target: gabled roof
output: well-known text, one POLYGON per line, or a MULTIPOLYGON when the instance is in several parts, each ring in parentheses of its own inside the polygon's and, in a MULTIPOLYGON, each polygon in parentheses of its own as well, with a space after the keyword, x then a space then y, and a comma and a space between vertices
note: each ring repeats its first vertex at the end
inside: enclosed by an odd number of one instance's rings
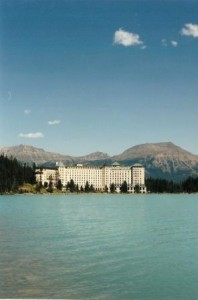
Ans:
POLYGON ((114 167, 120 166, 121 165, 117 162, 115 162, 111 165, 114 167))

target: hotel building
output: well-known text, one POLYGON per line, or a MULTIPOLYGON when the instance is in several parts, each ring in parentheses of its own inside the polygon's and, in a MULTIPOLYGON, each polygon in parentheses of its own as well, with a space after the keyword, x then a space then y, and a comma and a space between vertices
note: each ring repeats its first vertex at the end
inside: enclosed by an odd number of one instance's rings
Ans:
POLYGON ((110 191, 111 184, 114 184, 116 192, 120 192, 120 188, 124 181, 126 181, 127 185, 128 192, 134 193, 137 187, 140 193, 146 193, 145 180, 145 170, 143 166, 139 164, 136 164, 131 167, 122 167, 119 163, 115 162, 110 166, 97 167, 91 166, 83 166, 82 164, 78 164, 75 166, 65 166, 61 163, 57 163, 55 168, 51 169, 41 168, 36 170, 36 181, 40 182, 44 185, 46 182, 49 186, 50 181, 55 187, 59 179, 64 187, 72 180, 80 188, 84 188, 87 182, 94 187, 95 191, 110 191))

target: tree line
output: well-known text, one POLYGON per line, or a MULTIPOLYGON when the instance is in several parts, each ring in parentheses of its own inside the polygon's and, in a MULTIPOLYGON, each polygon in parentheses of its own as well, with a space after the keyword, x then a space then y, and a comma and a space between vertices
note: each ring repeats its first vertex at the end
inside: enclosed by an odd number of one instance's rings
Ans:
MULTIPOLYGON (((40 192, 43 187, 41 183, 36 184, 35 173, 35 164, 30 166, 26 164, 22 164, 18 162, 16 158, 9 158, 3 155, 0 155, 0 193, 3 194, 3 193, 18 192, 20 188, 23 184, 28 183, 36 186, 36 191, 40 192)), ((189 177, 181 182, 176 182, 164 179, 154 178, 147 178, 145 182, 146 187, 148 192, 153 193, 198 193, 198 177, 189 177)), ((85 187, 79 187, 72 178, 66 185, 66 190, 72 192, 97 192, 92 184, 86 181, 85 187)), ((128 193, 127 184, 125 180, 120 187, 120 193, 128 193)), ((53 192, 54 188, 51 181, 51 184, 43 185, 49 192, 53 192)), ((57 180, 56 189, 61 191, 63 186, 61 180, 57 180)), ((112 193, 116 192, 116 187, 113 182, 110 186, 110 192, 112 193)), ((136 193, 139 193, 139 187, 134 188, 136 193)), ((106 192, 108 191, 107 185, 103 191, 106 192)))
POLYGON ((180 182, 175 182, 171 180, 162 179, 156 178, 157 179, 151 178, 147 178, 145 184, 147 188, 147 191, 153 193, 197 193, 198 191, 198 177, 191 177, 191 176, 186 179, 180 182))
MULTIPOLYGON (((65 190, 70 192, 72 193, 76 192, 77 193, 83 192, 87 193, 91 192, 94 193, 99 191, 94 188, 93 184, 91 184, 87 181, 84 187, 82 186, 79 187, 79 185, 75 183, 73 179, 72 179, 66 184, 65 189, 65 190)), ((42 183, 37 183, 37 187, 36 188, 38 192, 42 190, 42 188, 45 188, 47 191, 52 193, 54 189, 52 181, 53 180, 49 181, 49 185, 46 181, 43 186, 42 183)), ((110 189, 106 186, 105 185, 103 193, 104 192, 116 193, 116 186, 113 182, 110 186, 110 189)), ((121 193, 127 193, 128 191, 128 186, 126 181, 123 181, 123 182, 119 188, 121 193)), ((55 187, 57 190, 62 191, 63 187, 63 185, 60 179, 58 179, 56 184, 55 187)), ((135 187, 135 192, 137 192, 138 193, 140 191, 138 186, 135 187)))
MULTIPOLYGON (((171 180, 171 181, 165 179, 153 178, 147 178, 145 182, 145 184, 149 193, 194 193, 198 192, 198 177, 188 177, 187 179, 181 182, 175 182, 171 180)), ((84 188, 81 186, 80 188, 77 183, 76 185, 73 179, 71 179, 66 185, 66 191, 68 191, 72 193, 75 192, 97 192, 92 184, 90 185, 88 181, 86 183, 84 188)), ((123 182, 119 188, 121 193, 128 193, 128 186, 126 181, 123 181, 123 182)), ((109 191, 107 186, 105 186, 104 191, 105 192, 116 193, 116 185, 112 182, 109 189, 109 191)), ((56 187, 58 190, 62 190, 63 186, 61 182, 61 180, 58 180, 56 187)), ((49 190, 47 191, 53 192, 53 189, 52 184, 48 184, 50 185, 45 185, 43 186, 49 190)), ((135 193, 140 193, 140 188, 137 184, 134 189, 135 193)))
POLYGON ((24 164, 19 163, 16 158, 9 158, 6 156, 2 155, 0 155, 0 193, 18 192, 19 187, 25 183, 35 184, 35 165, 31 166, 24 164))
MULTIPOLYGON (((87 181, 85 185, 85 187, 80 186, 80 188, 78 184, 75 184, 74 180, 72 179, 66 184, 65 189, 65 190, 70 192, 72 193, 76 192, 76 193, 80 192, 84 192, 88 193, 91 192, 96 192, 94 186, 87 181)), ((48 192, 52 193, 54 191, 54 187, 52 182, 50 179, 49 184, 46 181, 43 186, 41 182, 36 184, 36 189, 39 193, 44 187, 48 192)), ((58 191, 62 191, 63 187, 63 185, 60 179, 58 179, 56 184, 55 187, 58 191)))
MULTIPOLYGON (((147 188, 147 192, 152 193, 198 193, 198 177, 189 177, 181 182, 176 182, 164 179, 156 178, 148 178, 144 181, 147 188)), ((72 193, 77 192, 87 192, 85 193, 93 192, 97 192, 93 185, 87 181, 84 187, 79 187, 72 178, 65 186, 66 191, 68 191, 72 193)), ((45 183, 44 186, 40 183, 37 184, 38 190, 37 188, 38 193, 43 187, 47 189, 48 192, 53 192, 54 188, 51 180, 49 184, 45 183)), ((104 192, 116 193, 117 187, 114 183, 111 183, 109 189, 105 185, 104 192)), ((123 181, 119 188, 121 193, 128 193, 128 186, 126 181, 123 181)), ((56 189, 62 191, 63 186, 59 178, 55 187, 56 189)), ((134 188, 134 193, 140 193, 140 188, 137 184, 134 188)))

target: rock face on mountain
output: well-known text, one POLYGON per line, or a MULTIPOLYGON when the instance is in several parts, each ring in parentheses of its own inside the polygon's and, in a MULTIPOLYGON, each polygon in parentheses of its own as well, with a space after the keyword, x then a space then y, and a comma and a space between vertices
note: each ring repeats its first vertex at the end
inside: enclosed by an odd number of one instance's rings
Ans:
POLYGON ((166 143, 146 144, 136 146, 128 149, 121 154, 113 157, 113 159, 121 162, 126 165, 129 165, 138 162, 142 164, 146 167, 146 171, 148 176, 164 178, 168 179, 181 180, 189 176, 198 176, 198 156, 192 154, 177 146, 170 142, 166 143))
POLYGON ((62 162, 65 164, 81 163, 86 162, 84 163, 89 162, 97 160, 101 160, 109 158, 110 157, 106 154, 101 152, 96 152, 89 154, 85 156, 78 157, 74 157, 66 155, 44 151, 43 149, 27 145, 18 145, 20 146, 6 147, 0 148, 0 154, 3 154, 8 156, 9 157, 14 157, 18 159, 19 161, 29 163, 36 163, 37 165, 42 164, 53 164, 56 162, 62 162))
POLYGON ((38 165, 42 164, 49 167, 54 166, 55 162, 59 162, 61 161, 66 165, 70 165, 78 163, 82 163, 85 165, 96 165, 100 166, 105 164, 108 165, 116 161, 117 161, 122 165, 132 165, 136 163, 140 163, 145 166, 147 176, 177 180, 182 180, 189 176, 198 176, 198 156, 190 153, 172 143, 168 142, 169 143, 154 143, 156 144, 149 143, 132 147, 126 150, 121 154, 111 157, 105 153, 99 152, 92 153, 86 156, 76 157, 55 153, 47 152, 42 149, 36 148, 32 146, 21 145, 13 147, 5 147, 0 149, 0 154, 4 153, 5 155, 14 157, 23 162, 34 162, 38 165))
POLYGON ((166 142, 168 143, 155 143, 157 144, 149 143, 139 145, 132 147, 126 150, 121 154, 114 157, 116 159, 123 160, 132 158, 147 157, 153 156, 168 157, 175 157, 181 159, 195 159, 196 156, 186 151, 170 142, 166 142))
POLYGON ((31 146, 25 145, 18 145, 20 146, 6 147, 0 148, 0 154, 3 154, 8 156, 9 157, 14 157, 18 159, 18 160, 22 162, 31 163, 35 162, 37 164, 41 164, 50 161, 63 161, 61 160, 68 161, 73 161, 72 157, 55 153, 45 151, 42 149, 31 146))
POLYGON ((86 162, 90 161, 88 162, 99 160, 105 160, 110 158, 108 154, 101 152, 95 152, 90 154, 89 154, 85 156, 80 157, 76 157, 76 159, 79 163, 80 161, 82 162, 86 162))

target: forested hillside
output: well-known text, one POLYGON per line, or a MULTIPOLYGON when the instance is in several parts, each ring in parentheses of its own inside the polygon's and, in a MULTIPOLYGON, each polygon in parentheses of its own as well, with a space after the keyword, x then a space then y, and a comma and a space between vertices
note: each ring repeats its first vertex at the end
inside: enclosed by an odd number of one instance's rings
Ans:
POLYGON ((7 156, 1 155, 0 156, 0 193, 5 193, 14 192, 18 191, 19 186, 25 184, 23 183, 27 183, 34 184, 35 183, 34 168, 35 167, 31 167, 26 164, 22 165, 22 164, 18 162, 16 158, 8 158, 7 156))

